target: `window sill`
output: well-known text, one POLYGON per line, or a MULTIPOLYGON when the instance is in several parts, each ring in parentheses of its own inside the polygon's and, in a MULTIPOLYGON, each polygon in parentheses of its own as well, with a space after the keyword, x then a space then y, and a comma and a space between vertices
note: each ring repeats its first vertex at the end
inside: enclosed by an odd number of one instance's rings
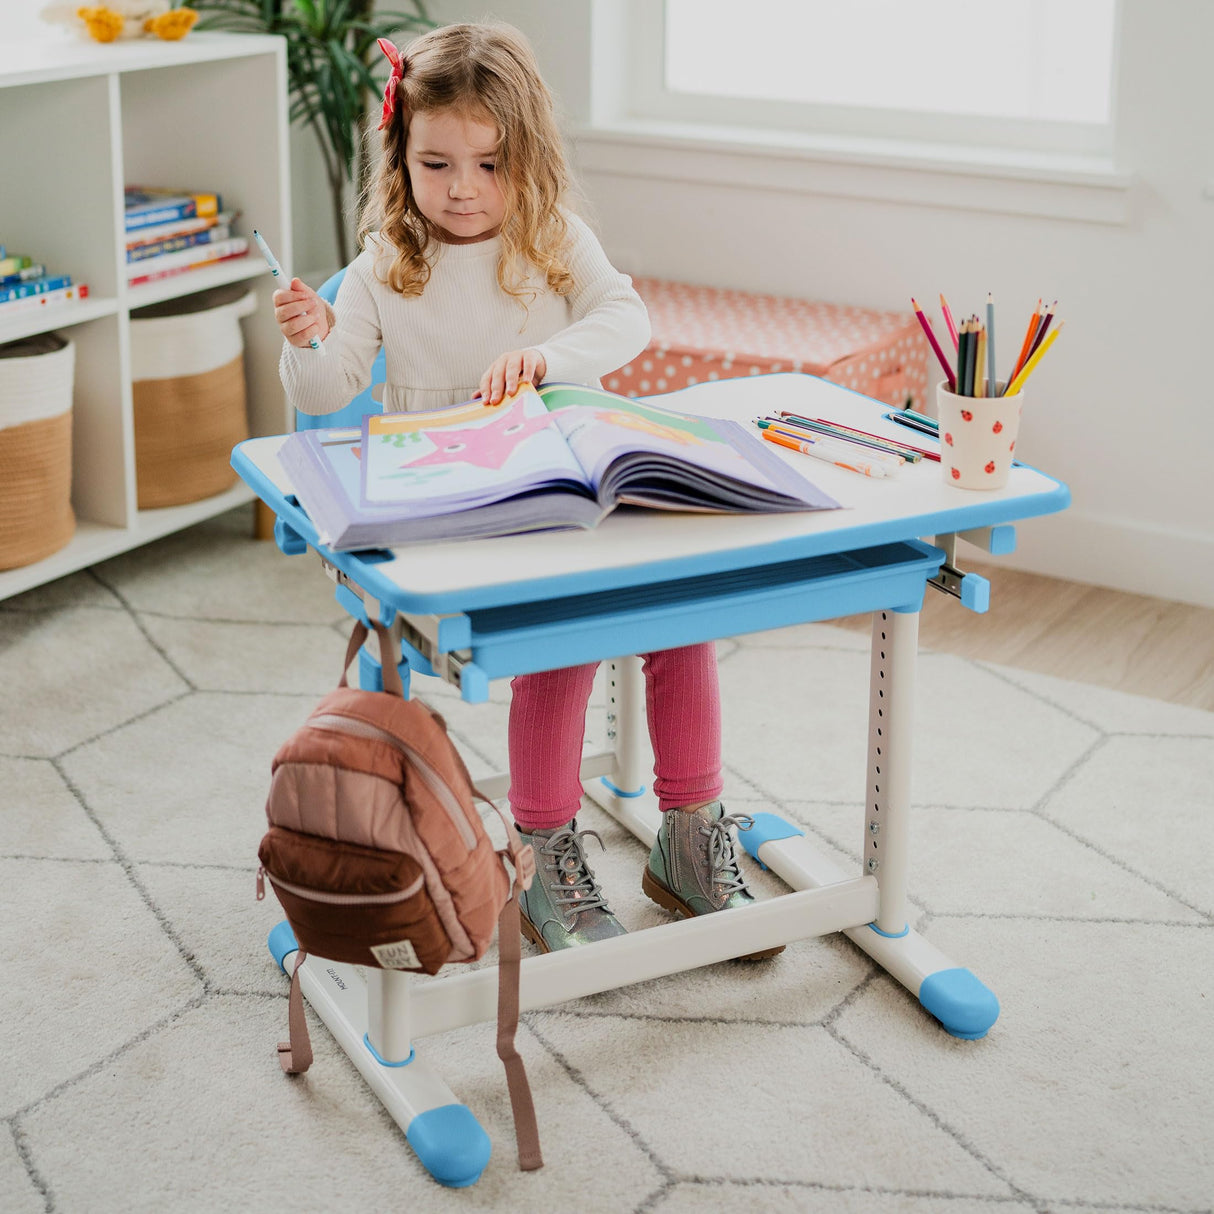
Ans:
POLYGON ((769 130, 758 131, 673 122, 631 120, 577 128, 571 133, 582 172, 706 184, 745 183, 749 188, 868 199, 918 205, 1035 216, 1119 225, 1130 223, 1133 175, 1115 170, 1109 159, 851 137, 836 137, 769 130))

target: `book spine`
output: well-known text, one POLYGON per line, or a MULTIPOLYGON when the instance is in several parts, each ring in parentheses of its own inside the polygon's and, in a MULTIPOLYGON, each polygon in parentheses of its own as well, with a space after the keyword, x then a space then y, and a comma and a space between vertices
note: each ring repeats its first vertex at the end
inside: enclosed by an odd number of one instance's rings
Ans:
POLYGON ((200 231, 219 225, 231 225, 237 214, 229 210, 216 216, 172 221, 164 224, 152 225, 127 234, 126 249, 131 249, 147 243, 152 243, 159 240, 200 231))
POLYGON ((41 278, 46 275, 46 269, 44 265, 38 264, 29 266, 18 271, 0 276, 0 289, 41 278))
POLYGON ((0 317, 6 317, 14 313, 21 312, 87 298, 89 294, 88 284, 77 284, 37 295, 0 303, 0 317))
POLYGON ((129 248, 126 255, 128 263, 140 261, 163 254, 180 252, 197 246, 225 241, 230 237, 230 229, 226 226, 220 225, 197 232, 167 238, 129 248))
POLYGON ((137 286, 220 262, 239 258, 247 255, 247 242, 240 238, 220 245, 212 246, 213 251, 207 260, 153 270, 154 260, 141 264, 139 268, 148 271, 128 280, 128 286, 137 286), (238 244, 243 247, 221 254, 219 250, 229 244, 238 244))
POLYGON ((161 206, 144 210, 128 210, 125 215, 125 228, 128 232, 178 219, 196 218, 197 214, 197 203, 192 199, 169 206, 161 206))
POLYGON ((146 189, 129 186, 124 193, 126 230, 130 231, 178 219, 215 217, 221 206, 220 196, 212 193, 191 193, 183 191, 146 189))
POLYGON ((208 245, 200 246, 173 253, 166 253, 128 265, 128 282, 133 282, 137 277, 165 270, 186 268, 247 250, 248 241, 241 237, 232 237, 227 240, 208 245))
POLYGON ((71 278, 67 274, 51 278, 42 278, 35 281, 13 286, 0 290, 0 303, 8 302, 60 289, 71 285, 71 278))

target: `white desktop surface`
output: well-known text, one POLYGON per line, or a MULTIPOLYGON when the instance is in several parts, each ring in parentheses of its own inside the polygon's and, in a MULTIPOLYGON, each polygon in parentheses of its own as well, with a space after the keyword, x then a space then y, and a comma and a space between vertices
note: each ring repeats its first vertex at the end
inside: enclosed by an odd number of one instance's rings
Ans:
MULTIPOLYGON (((375 574, 401 590, 414 609, 458 610, 445 599, 494 588, 493 601, 503 602, 596 589, 825 554, 1007 522, 1063 509, 1070 498, 1065 485, 1026 466, 1014 466, 1003 490, 981 491, 958 489, 943 482, 940 463, 929 459, 906 465, 893 477, 872 479, 773 444, 772 450, 843 505, 842 509, 759 515, 695 514, 636 509, 617 511, 592 530, 534 532, 522 535, 395 548, 392 558, 375 564, 375 574)), ((883 418, 890 407, 817 377, 788 373, 708 382, 649 399, 682 411, 745 421, 784 409, 836 421, 932 450, 934 440, 883 418)), ((276 456, 284 435, 246 441, 238 448, 281 493, 292 492, 276 456)), ((1032 415, 1021 428, 1031 447, 1032 415)))

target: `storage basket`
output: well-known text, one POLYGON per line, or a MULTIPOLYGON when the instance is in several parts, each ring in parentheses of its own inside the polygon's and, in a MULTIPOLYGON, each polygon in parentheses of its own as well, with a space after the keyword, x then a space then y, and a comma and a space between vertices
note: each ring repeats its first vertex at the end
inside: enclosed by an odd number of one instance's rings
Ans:
POLYGON ((66 545, 75 533, 75 518, 71 504, 72 439, 71 434, 75 345, 57 334, 48 333, 0 346, 0 570, 35 563, 66 545))
POLYGON ((242 336, 239 321, 256 308, 256 294, 237 283, 139 309, 130 314, 137 500, 140 509, 179 505, 215 495, 232 486, 237 478, 229 463, 233 446, 248 437, 242 336))

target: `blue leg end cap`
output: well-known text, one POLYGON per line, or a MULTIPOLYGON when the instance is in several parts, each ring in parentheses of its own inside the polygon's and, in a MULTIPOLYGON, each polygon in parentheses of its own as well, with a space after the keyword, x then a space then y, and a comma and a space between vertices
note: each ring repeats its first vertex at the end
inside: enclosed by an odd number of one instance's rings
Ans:
POLYGON ((1000 1009, 998 999, 972 972, 963 967, 934 972, 923 980, 919 993, 919 999, 923 1007, 936 1018, 951 1035, 966 1039, 979 1039, 985 1036, 998 1017, 1000 1009))
POLYGON ((298 951, 299 945, 288 922, 284 920, 276 925, 268 934, 267 945, 277 964, 285 971, 284 960, 290 953, 298 951))
POLYGON ((427 1110, 413 1118, 406 1132, 406 1137, 421 1162, 438 1182, 448 1187, 468 1187, 478 1180, 490 1158, 491 1144, 488 1136, 467 1106, 460 1104, 451 1104, 427 1110))

